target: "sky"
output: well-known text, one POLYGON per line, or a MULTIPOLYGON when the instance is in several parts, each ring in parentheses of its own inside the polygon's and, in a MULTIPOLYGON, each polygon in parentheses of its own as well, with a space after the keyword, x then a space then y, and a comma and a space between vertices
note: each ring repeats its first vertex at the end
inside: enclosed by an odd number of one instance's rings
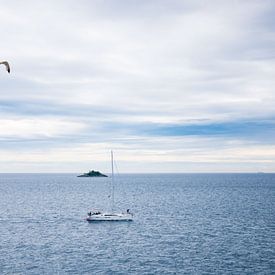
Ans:
POLYGON ((180 173, 207 172, 275 172, 275 2, 271 0, 214 0, 210 1, 198 0, 77 0, 44 0, 0 0, 0 60, 9 60, 11 67, 11 74, 6 73, 4 66, 0 67, 0 173, 19 172, 85 172, 90 169, 110 172, 110 150, 114 150, 114 155, 121 173, 143 173, 174 172, 180 173))

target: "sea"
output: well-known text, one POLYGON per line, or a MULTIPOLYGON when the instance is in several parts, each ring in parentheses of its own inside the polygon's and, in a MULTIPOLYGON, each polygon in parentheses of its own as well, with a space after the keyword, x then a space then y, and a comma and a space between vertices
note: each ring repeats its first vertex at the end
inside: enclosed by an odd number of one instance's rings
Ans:
POLYGON ((93 209, 110 210, 111 178, 78 178, 76 174, 0 174, 0 274, 275 274, 275 174, 255 173, 253 174, 121 174, 115 178, 115 207, 119 212, 129 210, 135 215, 132 222, 89 222, 85 220, 88 211, 93 209))

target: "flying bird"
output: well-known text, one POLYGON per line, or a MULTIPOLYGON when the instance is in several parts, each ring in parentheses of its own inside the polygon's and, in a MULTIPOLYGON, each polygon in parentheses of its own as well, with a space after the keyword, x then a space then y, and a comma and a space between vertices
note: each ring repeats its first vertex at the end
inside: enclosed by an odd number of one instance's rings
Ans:
POLYGON ((7 72, 10 73, 10 66, 8 62, 6 61, 0 61, 0 65, 1 64, 5 65, 7 72))

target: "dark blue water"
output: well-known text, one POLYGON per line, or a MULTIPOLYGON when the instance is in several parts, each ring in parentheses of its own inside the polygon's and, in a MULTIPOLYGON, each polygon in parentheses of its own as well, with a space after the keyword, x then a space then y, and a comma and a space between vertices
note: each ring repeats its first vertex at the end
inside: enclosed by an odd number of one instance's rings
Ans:
POLYGON ((125 210, 129 207, 135 214, 134 222, 88 223, 84 219, 89 208, 109 208, 110 183, 108 178, 79 178, 71 174, 0 174, 0 274, 215 274, 275 274, 275 217, 274 213, 275 195, 275 174, 209 174, 121 175, 116 190, 116 204, 119 209, 125 210))

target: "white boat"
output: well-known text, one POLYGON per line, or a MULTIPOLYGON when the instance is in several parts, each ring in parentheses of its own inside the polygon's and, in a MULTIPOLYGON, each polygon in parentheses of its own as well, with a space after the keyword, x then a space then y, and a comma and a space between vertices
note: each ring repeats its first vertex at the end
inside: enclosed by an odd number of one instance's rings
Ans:
POLYGON ((97 210, 90 211, 87 216, 86 220, 90 222, 95 221, 132 221, 133 219, 133 214, 127 209, 126 213, 118 213, 114 212, 114 172, 113 157, 113 153, 111 150, 111 155, 112 175, 111 179, 112 185, 112 190, 111 195, 112 211, 110 212, 104 212, 97 210))
POLYGON ((89 221, 132 221, 133 219, 133 214, 131 213, 112 213, 90 212, 87 217, 86 220, 89 221))

